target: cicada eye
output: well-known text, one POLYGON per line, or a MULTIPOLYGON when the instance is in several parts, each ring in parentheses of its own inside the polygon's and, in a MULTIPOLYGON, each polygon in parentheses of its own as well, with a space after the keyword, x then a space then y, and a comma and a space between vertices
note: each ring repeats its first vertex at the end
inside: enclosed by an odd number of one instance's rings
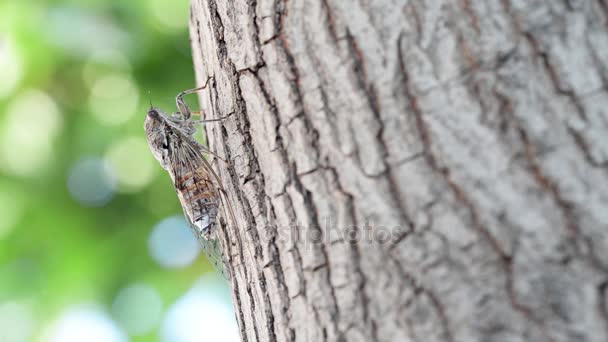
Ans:
POLYGON ((147 116, 153 119, 157 119, 159 118, 159 114, 157 110, 153 108, 147 112, 147 116))

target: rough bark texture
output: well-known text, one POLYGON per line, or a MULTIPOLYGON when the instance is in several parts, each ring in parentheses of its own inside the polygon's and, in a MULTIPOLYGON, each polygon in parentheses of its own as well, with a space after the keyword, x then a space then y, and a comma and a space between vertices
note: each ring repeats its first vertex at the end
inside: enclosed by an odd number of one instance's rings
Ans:
POLYGON ((239 222, 221 232, 234 275, 231 281, 242 341, 608 341, 608 20, 608 3, 604 0, 450 0, 426 1, 192 0, 191 35, 198 84, 213 76, 213 88, 199 98, 209 117, 235 113, 223 123, 206 126, 212 149, 232 163, 217 165, 239 222), (291 239, 288 234, 298 233, 307 239, 291 239))

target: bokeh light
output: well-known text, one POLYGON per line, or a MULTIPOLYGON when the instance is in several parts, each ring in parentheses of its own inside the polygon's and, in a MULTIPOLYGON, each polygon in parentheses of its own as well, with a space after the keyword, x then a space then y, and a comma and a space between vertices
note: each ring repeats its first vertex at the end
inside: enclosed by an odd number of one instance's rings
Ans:
POLYGON ((89 101, 90 109, 95 118, 102 124, 111 125, 118 125, 127 122, 137 111, 137 106, 139 98, 139 92, 132 79, 128 75, 116 72, 104 75, 97 79, 92 86, 89 101))
POLYGON ((100 158, 92 157, 85 157, 77 162, 71 169, 68 179, 68 188, 70 193, 74 199, 84 206, 95 207, 103 206, 113 197, 115 185, 111 170, 108 164, 100 158))
POLYGON ((151 0, 147 2, 151 13, 154 20, 166 29, 175 30, 183 29, 187 28, 188 22, 188 11, 183 7, 175 7, 173 2, 162 0, 151 0))
POLYGON ((3 170, 18 176, 31 176, 37 174, 53 156, 53 142, 62 129, 63 121, 55 101, 45 93, 39 90, 29 90, 24 92, 10 103, 0 138, 2 142, 1 151, 3 170))
POLYGON ((24 342, 29 341, 33 332, 35 321, 31 308, 26 304, 15 302, 7 302, 5 303, 0 303, 0 341, 7 342, 24 342))
POLYGON ((152 180, 159 168, 151 153, 146 141, 143 136, 137 137, 127 137, 111 145, 105 156, 106 160, 111 166, 115 173, 117 185, 116 190, 120 192, 135 192, 147 186, 152 180))
POLYGON ((44 18, 48 21, 45 26, 46 30, 44 32, 48 36, 50 41, 62 48, 65 51, 75 55, 88 55, 92 52, 102 51, 110 49, 117 50, 123 50, 129 45, 130 39, 128 33, 119 27, 116 23, 106 16, 99 12, 92 12, 87 9, 69 6, 57 6, 49 9, 47 16, 44 18))
POLYGON ((153 229, 148 240, 148 245, 151 257, 160 265, 169 268, 181 268, 189 265, 196 259, 201 249, 183 217, 173 216, 160 221, 153 229))
MULTIPOLYGON (((125 1, 41 0, 37 1, 0 1, 0 342, 39 341, 122 341, 151 342, 160 340, 160 331, 167 317, 165 312, 178 298, 182 306, 189 297, 183 295, 200 276, 213 271, 202 261, 198 244, 187 226, 170 178, 153 158, 146 144, 143 120, 149 98, 158 107, 173 110, 175 93, 196 86, 188 37, 189 1, 139 0, 125 1), (95 303, 91 307, 80 303, 95 303)), ((230 300, 221 297, 227 307, 230 300)))
POLYGON ((82 78, 86 85, 90 88, 92 87, 98 79, 110 72, 116 71, 127 72, 131 72, 132 68, 131 64, 126 56, 121 51, 109 49, 93 52, 87 59, 82 69, 82 78))
POLYGON ((126 335, 110 317, 103 311, 93 306, 79 306, 67 310, 44 332, 41 340, 44 342, 80 342, 84 341, 91 342, 125 342, 129 340, 126 335))
POLYGON ((17 52, 13 42, 6 37, 0 36, 0 98, 5 98, 10 95, 11 95, 19 83, 22 77, 22 63, 20 57, 17 52))
POLYGON ((197 342, 202 340, 209 341, 239 341, 237 322, 225 289, 217 278, 203 277, 195 286, 169 308, 161 327, 161 339, 165 342, 197 342))
POLYGON ((122 289, 115 298, 112 307, 112 312, 113 316, 117 321, 129 334, 137 336, 149 333, 157 325, 162 313, 162 300, 157 290, 149 285, 141 283, 136 283, 122 289))

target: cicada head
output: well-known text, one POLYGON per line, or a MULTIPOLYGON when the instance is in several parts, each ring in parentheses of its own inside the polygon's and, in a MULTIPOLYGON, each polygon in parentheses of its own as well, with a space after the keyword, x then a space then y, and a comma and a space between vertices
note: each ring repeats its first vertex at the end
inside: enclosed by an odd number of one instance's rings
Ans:
POLYGON ((147 141, 153 155, 160 163, 163 168, 167 170, 169 161, 168 159, 169 151, 169 145, 167 136, 171 128, 167 123, 167 118, 163 112, 158 109, 151 107, 147 113, 144 123, 144 128, 146 132, 147 141))
POLYGON ((149 136, 151 132, 158 130, 164 125, 165 119, 163 118, 164 114, 157 108, 151 107, 148 111, 144 123, 144 129, 149 136))

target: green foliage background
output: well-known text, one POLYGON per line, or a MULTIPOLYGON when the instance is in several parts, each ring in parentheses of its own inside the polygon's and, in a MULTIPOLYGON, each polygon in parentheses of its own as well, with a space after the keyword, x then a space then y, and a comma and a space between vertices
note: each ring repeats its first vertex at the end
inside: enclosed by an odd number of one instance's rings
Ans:
MULTIPOLYGON (((59 133, 48 141, 50 154, 28 172, 15 172, 11 167, 10 148, 25 154, 35 151, 1 138, 0 193, 0 303, 11 301, 25 302, 33 308, 36 323, 33 339, 64 309, 76 303, 91 302, 109 308, 118 291, 129 283, 146 282, 158 290, 166 307, 188 290, 197 279, 210 268, 203 257, 183 269, 164 269, 149 256, 148 237, 154 225, 170 215, 182 214, 169 178, 148 153, 137 158, 155 162, 151 181, 136 189, 120 189, 108 203, 100 207, 87 207, 75 200, 68 191, 67 178, 74 163, 86 156, 105 157, 113 144, 129 137, 144 138, 143 121, 150 98, 157 107, 173 110, 175 93, 195 86, 188 33, 188 1, 140 0, 122 1, 80 0, 0 1, 0 46, 9 46, 17 61, 0 61, 2 76, 16 66, 19 75, 13 84, 3 85, 10 90, 0 96, 0 131, 9 129, 7 112, 17 97, 32 89, 45 93, 55 102, 61 119, 59 133), (91 112, 91 80, 113 74, 131 79, 139 95, 134 113, 125 113, 129 119, 120 123, 106 124, 91 112), (96 55, 119 56, 109 60, 95 59, 96 55)), ((133 341, 155 341, 158 337, 154 331, 146 335, 132 338, 133 341)), ((23 112, 18 114, 36 123, 38 112, 23 112)), ((31 139, 38 139, 33 131, 31 139)), ((130 165, 135 171, 139 165, 130 165)))

